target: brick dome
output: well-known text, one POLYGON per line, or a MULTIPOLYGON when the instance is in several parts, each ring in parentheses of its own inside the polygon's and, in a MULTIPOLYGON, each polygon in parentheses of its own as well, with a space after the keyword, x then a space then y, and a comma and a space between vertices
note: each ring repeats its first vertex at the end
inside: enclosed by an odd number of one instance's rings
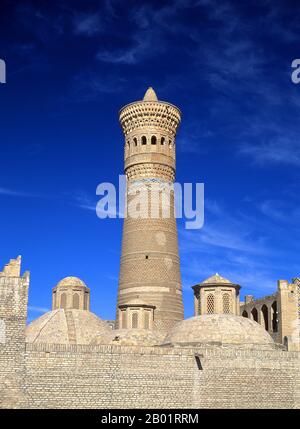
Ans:
POLYGON ((201 283, 203 284, 234 284, 231 281, 221 276, 217 273, 216 274, 208 278, 201 283))
POLYGON ((108 343, 111 337, 111 329, 108 324, 93 313, 89 311, 70 309, 72 310, 56 309, 56 310, 48 312, 32 322, 26 328, 26 341, 30 343, 77 344, 89 344, 96 335, 104 343, 108 343))
POLYGON ((82 280, 77 277, 71 276, 67 277, 66 277, 60 281, 59 282, 57 285, 57 287, 61 287, 61 286, 65 287, 70 286, 72 287, 77 286, 81 286, 86 287, 86 285, 82 280))
POLYGON ((163 345, 195 346, 196 345, 211 345, 228 346, 252 348, 274 348, 275 344, 268 332, 256 322, 244 317, 228 314, 210 314, 190 318, 176 324, 163 341, 163 345))

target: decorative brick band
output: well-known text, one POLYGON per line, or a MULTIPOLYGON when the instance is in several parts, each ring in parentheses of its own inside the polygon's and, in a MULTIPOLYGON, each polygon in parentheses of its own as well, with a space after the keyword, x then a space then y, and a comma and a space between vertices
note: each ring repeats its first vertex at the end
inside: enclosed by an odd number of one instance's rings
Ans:
POLYGON ((180 112, 178 108, 169 103, 158 101, 160 102, 147 102, 139 101, 141 102, 136 102, 126 105, 120 112, 120 122, 125 136, 133 130, 133 129, 145 127, 158 127, 167 130, 174 135, 180 122, 180 112))

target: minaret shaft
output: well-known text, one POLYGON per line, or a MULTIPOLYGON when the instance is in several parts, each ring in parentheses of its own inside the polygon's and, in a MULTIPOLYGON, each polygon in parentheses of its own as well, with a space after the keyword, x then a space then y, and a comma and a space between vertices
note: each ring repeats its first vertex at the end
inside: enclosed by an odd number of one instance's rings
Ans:
POLYGON ((125 137, 125 172, 127 179, 127 201, 128 213, 124 221, 116 324, 118 328, 132 327, 129 312, 126 316, 126 326, 122 326, 121 308, 132 302, 141 301, 140 314, 136 303, 132 309, 132 313, 137 312, 140 319, 134 327, 145 328, 142 321, 148 305, 153 306, 154 310, 154 320, 151 326, 162 331, 168 330, 178 321, 183 319, 183 312, 180 267, 176 220, 174 214, 174 197, 172 186, 175 176, 175 139, 176 131, 180 121, 180 112, 176 107, 168 103, 158 101, 153 90, 149 89, 146 93, 144 100, 125 106, 120 113, 120 120, 125 137), (143 202, 147 201, 146 210, 143 216, 132 216, 131 209, 135 202, 138 194, 143 202))

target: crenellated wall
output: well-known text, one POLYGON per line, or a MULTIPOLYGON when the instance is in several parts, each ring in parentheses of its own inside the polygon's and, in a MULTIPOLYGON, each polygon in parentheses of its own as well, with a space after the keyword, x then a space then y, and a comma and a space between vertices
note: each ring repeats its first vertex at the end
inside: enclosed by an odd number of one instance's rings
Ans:
POLYGON ((21 258, 19 257, 9 262, 0 274, 0 407, 18 408, 26 405, 26 398, 24 394, 24 380, 25 372, 24 368, 25 338, 25 330, 27 315, 28 287, 29 287, 29 273, 25 273, 22 278, 20 272, 21 258))
POLYGON ((300 320, 300 301, 299 284, 298 279, 293 279, 292 284, 285 280, 279 280, 277 290, 274 294, 256 299, 251 295, 245 295, 245 302, 240 304, 240 315, 256 321, 264 327, 270 334, 276 342, 284 344, 290 350, 299 350, 300 346, 299 334, 300 320))

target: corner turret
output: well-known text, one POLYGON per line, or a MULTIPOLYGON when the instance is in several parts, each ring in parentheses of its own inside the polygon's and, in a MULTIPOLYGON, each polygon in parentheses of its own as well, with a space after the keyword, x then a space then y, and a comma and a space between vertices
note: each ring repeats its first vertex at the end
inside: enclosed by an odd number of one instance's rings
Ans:
POLYGON ((0 399, 1 407, 5 408, 7 403, 11 407, 18 408, 26 406, 26 398, 22 388, 25 369, 24 363, 25 355, 25 333, 27 314, 29 279, 29 272, 25 272, 23 276, 21 274, 21 255, 15 259, 11 259, 4 267, 0 274, 0 365, 1 369, 0 380, 0 399))

